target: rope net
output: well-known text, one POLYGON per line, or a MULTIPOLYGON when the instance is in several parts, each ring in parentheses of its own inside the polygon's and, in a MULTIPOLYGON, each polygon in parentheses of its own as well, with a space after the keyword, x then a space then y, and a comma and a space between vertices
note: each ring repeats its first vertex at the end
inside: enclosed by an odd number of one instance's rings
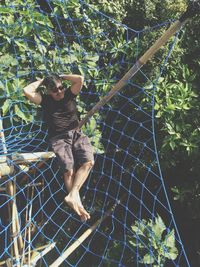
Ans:
POLYGON ((95 151, 95 164, 81 192, 81 197, 85 208, 91 213, 91 219, 84 224, 79 218, 63 201, 67 193, 55 158, 48 147, 46 127, 42 120, 41 110, 24 97, 22 90, 27 84, 52 72, 63 73, 79 73, 85 76, 85 85, 78 99, 78 107, 81 119, 95 105, 130 68, 147 48, 145 45, 149 39, 149 47, 170 25, 170 21, 140 31, 131 29, 97 10, 85 1, 46 1, 42 7, 37 1, 29 0, 11 2, 6 0, 1 3, 0 65, 1 136, 1 170, 2 176, 0 180, 0 236, 1 246, 0 251, 1 265, 24 266, 89 266, 171 266, 189 266, 188 262, 172 213, 161 174, 155 142, 154 123, 154 93, 177 38, 173 38, 136 75, 127 82, 126 86, 98 111, 81 129, 89 136, 95 151), (86 235, 82 242, 79 237, 86 235))

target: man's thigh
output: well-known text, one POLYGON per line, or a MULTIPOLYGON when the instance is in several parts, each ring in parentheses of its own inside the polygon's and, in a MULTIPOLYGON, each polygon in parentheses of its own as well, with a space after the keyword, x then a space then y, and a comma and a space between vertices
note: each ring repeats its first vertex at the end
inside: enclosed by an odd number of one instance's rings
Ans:
POLYGON ((90 161, 93 162, 94 162, 94 155, 93 148, 88 137, 86 136, 81 132, 76 132, 73 147, 74 161, 75 159, 76 166, 80 167, 83 164, 90 161))
POLYGON ((74 167, 74 160, 72 150, 72 146, 69 141, 68 139, 67 141, 64 139, 61 139, 54 141, 51 145, 54 152, 58 160, 58 163, 62 172, 64 173, 65 172, 73 169, 74 167))

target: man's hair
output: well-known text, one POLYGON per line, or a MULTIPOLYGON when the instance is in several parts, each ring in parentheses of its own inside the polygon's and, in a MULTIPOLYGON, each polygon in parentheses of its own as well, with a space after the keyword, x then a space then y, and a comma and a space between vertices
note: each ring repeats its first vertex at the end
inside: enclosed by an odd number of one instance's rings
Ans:
POLYGON ((54 73, 52 73, 52 74, 44 78, 42 85, 46 86, 47 90, 50 90, 55 88, 56 87, 56 83, 62 80, 59 76, 58 74, 54 73))

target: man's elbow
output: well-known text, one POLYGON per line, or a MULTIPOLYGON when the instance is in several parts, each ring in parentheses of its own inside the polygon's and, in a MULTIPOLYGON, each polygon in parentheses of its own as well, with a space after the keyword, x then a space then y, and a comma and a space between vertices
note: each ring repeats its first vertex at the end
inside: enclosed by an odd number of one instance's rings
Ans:
POLYGON ((77 84, 79 87, 79 92, 82 88, 84 83, 84 77, 80 75, 78 77, 77 84))
POLYGON ((84 82, 84 77, 80 75, 79 78, 79 82, 82 86, 84 82))
POLYGON ((30 92, 30 88, 26 87, 24 89, 23 87, 23 92, 26 98, 30 100, 31 102, 33 97, 32 92, 30 92))
POLYGON ((24 89, 23 87, 23 92, 26 97, 29 98, 30 97, 30 93, 28 89, 25 87, 24 89))
POLYGON ((26 97, 27 95, 27 91, 26 86, 24 89, 23 87, 23 92, 26 97))

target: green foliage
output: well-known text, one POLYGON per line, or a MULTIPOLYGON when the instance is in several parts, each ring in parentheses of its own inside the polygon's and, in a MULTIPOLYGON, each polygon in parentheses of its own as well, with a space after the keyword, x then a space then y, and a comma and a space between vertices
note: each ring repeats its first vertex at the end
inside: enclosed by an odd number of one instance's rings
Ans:
MULTIPOLYGON (((119 44, 123 40, 122 36, 124 33, 123 27, 119 27, 105 17, 99 20, 98 16, 94 17, 94 10, 85 5, 83 9, 80 2, 76 0, 67 1, 67 3, 56 1, 51 2, 52 8, 50 13, 41 12, 41 6, 37 5, 35 1, 31 0, 23 2, 14 0, 11 7, 9 1, 5 1, 5 6, 1 8, 1 12, 0 23, 5 26, 1 28, 0 37, 0 41, 5 44, 0 53, 0 71, 2 78, 0 85, 2 111, 4 116, 9 113, 17 111, 16 115, 13 119, 16 125, 21 121, 29 122, 33 122, 34 118, 31 114, 36 114, 36 108, 32 105, 23 97, 22 88, 32 80, 43 77, 47 72, 70 73, 70 72, 79 73, 85 76, 85 91, 90 90, 89 86, 92 80, 99 81, 94 86, 94 91, 105 94, 110 88, 113 82, 107 77, 111 77, 117 72, 119 72, 117 63, 110 69, 98 71, 99 57, 99 48, 105 51, 111 50, 113 44, 117 49, 110 52, 113 57, 118 57, 119 51, 123 52, 123 44, 119 44), (68 19, 81 19, 86 18, 83 22, 76 25, 76 28, 68 19), (74 36, 94 36, 94 39, 82 39, 82 45, 80 45, 80 40, 74 36), (111 37, 113 28, 114 26, 118 35, 111 37), (16 106, 17 99, 21 105, 16 106), (59 21, 56 23, 55 17, 59 21), (111 45, 110 40, 114 43, 111 45)), ((114 19, 122 20, 126 14, 119 1, 99 1, 91 3, 93 8, 98 10, 103 5, 103 11, 108 15, 113 15, 114 19)), ((87 126, 89 134, 93 133, 93 143, 96 147, 101 136, 99 129, 94 128, 95 123, 95 115, 91 122, 87 126)), ((88 109, 88 103, 84 101, 79 104, 79 110, 82 118, 88 109)))
MULTIPOLYGON (((66 2, 58 1, 51 2, 53 8, 50 13, 43 13, 34 0, 21 1, 13 0, 11 6, 9 1, 4 1, 6 7, 0 6, 1 15, 0 20, 1 25, 0 38, 2 45, 0 55, 0 73, 2 78, 0 84, 1 103, 4 116, 13 109, 17 99, 24 103, 18 107, 22 111, 17 114, 21 119, 27 122, 33 120, 32 113, 33 106, 28 103, 22 95, 22 88, 34 78, 42 77, 46 71, 69 72, 77 72, 83 74, 86 78, 84 90, 87 91, 91 89, 102 96, 107 93, 116 81, 115 77, 120 76, 129 69, 130 63, 120 67, 118 63, 123 56, 126 62, 131 62, 135 57, 144 52, 161 33, 164 30, 152 31, 147 35, 136 38, 131 42, 126 42, 124 38, 124 28, 117 23, 103 16, 99 20, 99 13, 95 17, 93 10, 84 5, 82 9, 79 0, 71 0, 66 2), (76 25, 76 36, 85 35, 95 37, 82 39, 82 44, 73 36, 74 28, 69 20, 70 18, 75 19, 85 18, 82 23, 76 25), (101 59, 99 55, 103 51, 107 51, 107 57, 101 59), (59 19, 60 29, 54 18, 59 19), (32 110, 22 115, 23 110, 32 110), (107 66, 112 58, 112 65, 107 66), (33 69, 36 73, 33 78, 33 69), (62 32, 68 37, 63 37, 62 32), (101 68, 102 64, 106 68, 101 68)), ((175 49, 163 76, 158 82, 155 107, 158 125, 158 129, 162 129, 158 142, 162 144, 161 150, 162 158, 167 161, 172 158, 173 162, 167 165, 176 164, 172 155, 176 151, 186 152, 190 155, 198 153, 199 143, 199 116, 199 105, 198 100, 199 94, 195 89, 198 79, 195 67, 199 67, 199 60, 196 54, 199 47, 199 19, 198 17, 191 28, 190 22, 186 26, 186 34, 180 36, 181 41, 175 49)), ((178 18, 185 9, 187 0, 169 1, 148 1, 128 0, 118 1, 99 0, 93 1, 87 0, 86 3, 90 4, 95 10, 99 10, 120 22, 124 22, 135 29, 146 29, 168 19, 178 18)), ((156 58, 152 60, 146 68, 150 76, 154 71, 155 76, 159 75, 156 58)), ((88 109, 88 104, 83 98, 83 103, 80 103, 79 109, 82 117, 88 109)), ((90 101, 89 107, 93 106, 97 99, 90 101)), ((160 50, 159 55, 163 53, 163 49, 160 50)), ((91 125, 90 132, 94 130, 91 125)))
POLYGON ((161 217, 157 216, 154 221, 150 220, 148 221, 144 220, 140 221, 136 221, 132 228, 134 236, 133 238, 129 237, 129 241, 130 245, 134 247, 138 247, 139 258, 141 258, 140 262, 144 264, 153 264, 153 266, 158 267, 164 266, 167 259, 171 260, 175 260, 178 255, 178 251, 175 245, 175 237, 174 230, 168 231, 161 217))
POLYGON ((2 14, 0 18, 0 23, 5 26, 1 28, 0 38, 1 43, 5 43, 0 53, 0 72, 2 79, 0 86, 1 97, 3 116, 7 115, 7 112, 16 114, 13 119, 17 123, 21 123, 21 120, 26 122, 33 121, 33 105, 30 105, 22 94, 22 89, 29 81, 23 77, 27 74, 28 78, 34 67, 39 70, 44 69, 44 65, 41 62, 41 58, 46 51, 46 47, 44 43, 50 43, 52 39, 49 32, 49 27, 52 27, 51 21, 40 13, 36 8, 37 7, 32 0, 23 2, 14 0, 11 7, 9 1, 5 1, 7 7, 2 9, 2 14), (39 41, 38 36, 38 32, 40 32, 44 40, 39 41), (20 102, 20 105, 15 104, 20 102), (21 76, 23 78, 16 78, 21 76))
MULTIPOLYGON (((0 56, 0 101, 2 114, 5 118, 10 114, 15 114, 12 118, 15 123, 10 125, 33 122, 36 114, 36 107, 25 99, 22 93, 22 88, 34 79, 43 77, 49 71, 82 73, 85 77, 84 92, 92 91, 97 97, 88 99, 82 97, 79 102, 79 110, 81 119, 86 113, 100 98, 108 92, 116 81, 116 77, 120 77, 129 69, 135 58, 143 54, 162 33, 165 29, 156 26, 155 30, 150 28, 167 20, 179 18, 185 9, 187 0, 152 0, 109 0, 86 0, 94 9, 89 9, 85 4, 82 8, 79 0, 59 1, 61 0, 50 1, 53 8, 49 13, 41 12, 41 7, 32 0, 12 0, 12 6, 9 0, 4 0, 5 7, 0 3, 0 22, 2 26, 0 30, 0 41, 1 45, 0 56), (125 30, 119 23, 124 23, 134 29, 150 30, 148 35, 141 34, 129 42, 125 41, 125 30), (82 23, 75 23, 76 36, 91 36, 91 38, 83 38, 79 39, 74 37, 74 27, 69 19, 83 19, 82 23), (95 15, 94 10, 104 13, 115 20, 109 20, 104 16, 95 15), (124 66, 117 63, 123 59, 128 63, 124 66), (106 51, 107 55, 103 58, 99 55, 106 51)), ((192 214, 192 218, 199 218, 199 147, 200 133, 199 74, 198 70, 200 65, 199 54, 200 17, 188 22, 178 36, 178 42, 164 70, 162 77, 158 80, 155 98, 155 109, 157 133, 157 141, 164 171, 169 171, 170 167, 178 168, 181 161, 186 165, 190 165, 190 172, 185 173, 180 171, 177 179, 179 184, 172 188, 174 199, 180 202, 182 207, 188 207, 192 214)), ((174 244, 174 235, 173 230, 165 236, 165 239, 160 239, 166 228, 159 217, 153 222, 143 221, 143 225, 136 222, 132 231, 140 237, 138 245, 142 251, 146 249, 142 242, 143 238, 142 231, 146 234, 145 243, 154 240, 156 257, 163 261, 168 258, 169 254, 163 254, 162 247, 166 247, 165 240, 169 239, 172 245, 174 244), (157 230, 160 234, 156 237, 157 230), (150 230, 151 226, 155 231, 150 230)), ((101 129, 97 126, 97 122, 100 118, 100 114, 96 114, 84 130, 91 138, 92 144, 103 152, 103 148, 100 142, 101 136, 101 129)), ((168 52, 165 48, 161 48, 156 55, 144 68, 146 74, 153 82, 160 74, 160 58, 168 52)), ((147 253, 141 253, 142 262, 150 262, 156 260, 147 253)), ((115 253, 122 251, 123 244, 116 244, 115 253)), ((175 257, 177 251, 170 246, 167 251, 173 251, 171 257, 175 257)), ((136 80, 140 86, 149 87, 142 83, 140 77, 136 80)), ((152 101, 151 96, 140 103, 152 101)), ((134 239, 130 242, 134 248, 134 239)))
MULTIPOLYGON (((159 215, 153 220, 148 221, 144 219, 141 221, 136 221, 132 227, 132 233, 128 234, 127 237, 128 242, 132 251, 132 256, 126 259, 126 264, 132 264, 134 267, 134 262, 138 259, 141 264, 154 266, 159 267, 165 266, 167 260, 175 260, 178 255, 178 251, 176 247, 175 240, 175 236, 174 229, 170 230, 166 227, 161 217, 159 215), (133 256, 134 255, 133 250, 138 257, 133 256)), ((112 247, 108 250, 107 257, 108 266, 113 266, 110 260, 119 260, 121 254, 124 249, 123 246, 123 242, 115 241, 112 247)))
POLYGON ((162 121, 163 126, 161 131, 165 132, 165 137, 163 141, 162 150, 163 153, 170 150, 180 149, 183 148, 190 154, 193 152, 198 151, 199 143, 199 130, 194 128, 195 114, 199 111, 198 102, 198 95, 194 89, 194 81, 196 77, 189 69, 186 65, 184 66, 179 65, 176 67, 183 71, 180 72, 182 77, 177 77, 176 70, 169 72, 171 77, 167 78, 160 78, 157 85, 156 103, 154 108, 157 111, 156 116, 158 118, 162 121), (171 79, 174 82, 170 82, 171 79))
MULTIPOLYGON (((5 43, 0 54, 0 73, 3 78, 0 84, 2 115, 17 114, 14 116, 6 119, 5 124, 18 125, 23 121, 27 123, 35 121, 36 107, 28 102, 22 94, 22 88, 34 79, 41 78, 49 71, 54 71, 60 73, 66 73, 71 72, 80 73, 86 77, 84 91, 91 90, 89 88, 91 81, 95 81, 93 91, 105 94, 109 91, 114 81, 109 78, 120 72, 117 60, 118 57, 123 55, 123 50, 127 47, 123 37, 124 32, 123 27, 116 26, 114 22, 109 22, 106 17, 100 21, 98 17, 91 19, 89 15, 93 16, 93 10, 89 9, 81 9, 80 1, 68 1, 67 6, 59 1, 54 1, 51 13, 41 13, 40 7, 35 2, 30 0, 20 4, 17 0, 12 2, 12 6, 6 1, 6 7, 2 8, 2 14, 0 21, 4 27, 2 27, 0 35, 1 43, 5 43), (111 57, 116 58, 116 64, 113 63, 112 68, 98 71, 99 56, 97 52, 97 48, 110 53, 111 57), (82 46, 75 37, 66 37, 60 35, 58 25, 54 20, 55 16, 59 19, 59 24, 63 32, 66 36, 81 35, 89 35, 94 36, 94 40, 91 39, 83 40, 82 46), (81 24, 77 24, 75 34, 72 23, 67 21, 64 24, 62 19, 72 18, 79 19, 84 16, 88 18, 81 24), (110 37, 114 26, 119 35, 110 37)), ((98 151, 103 152, 103 148, 100 142, 101 136, 100 130, 96 125, 96 115, 83 130, 90 136, 94 147, 98 147, 98 151)), ((104 1, 104 11, 111 15, 117 19, 121 19, 124 13, 119 2, 104 1)), ((81 118, 85 115, 87 110, 95 104, 84 100, 79 102, 78 110, 79 109, 81 118)), ((101 1, 92 7, 97 8, 102 4, 101 1)), ((105 59, 104 64, 109 63, 105 59)))
POLYGON ((157 0, 125 0, 125 10, 127 11, 127 15, 125 19, 126 24, 131 27, 135 29, 144 29, 145 27, 149 27, 154 26, 162 21, 166 21, 170 19, 177 19, 186 9, 187 5, 187 1, 185 0, 180 0, 176 1, 172 0, 165 0, 161 1, 157 0))
POLYGON ((96 1, 90 0, 85 1, 95 8, 93 9, 100 10, 105 14, 112 17, 113 18, 120 22, 124 19, 127 13, 125 9, 126 0, 117 0, 113 1, 105 0, 94 0, 96 1))

